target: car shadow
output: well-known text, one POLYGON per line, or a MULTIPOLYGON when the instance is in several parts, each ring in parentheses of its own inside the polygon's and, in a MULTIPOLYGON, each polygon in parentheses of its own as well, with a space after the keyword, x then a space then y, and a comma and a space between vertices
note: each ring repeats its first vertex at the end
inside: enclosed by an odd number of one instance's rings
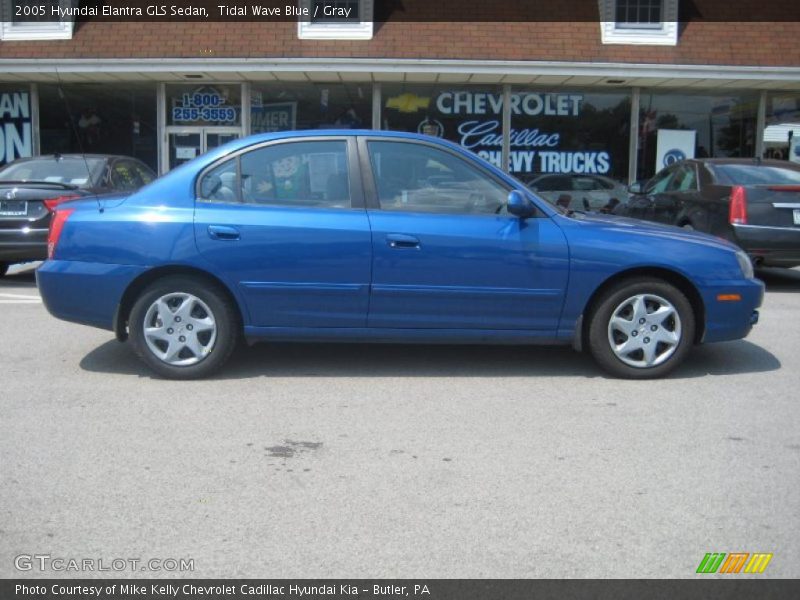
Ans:
MULTIPOLYGON (((515 377, 558 376, 596 378, 609 378, 586 353, 577 353, 569 347, 519 346, 422 345, 275 343, 262 343, 254 346, 238 348, 222 371, 211 379, 226 380, 265 377, 515 377)), ((674 380, 715 375, 764 372, 780 369, 781 363, 776 357, 759 346, 743 340, 694 348, 690 360, 669 377, 674 380)), ((80 362, 81 368, 87 371, 157 378, 134 354, 129 345, 110 340, 88 353, 80 362)))
POLYGON ((800 292, 800 269, 772 268, 759 268, 756 272, 756 277, 762 280, 765 284, 768 292, 778 292, 782 293, 789 292, 800 292))

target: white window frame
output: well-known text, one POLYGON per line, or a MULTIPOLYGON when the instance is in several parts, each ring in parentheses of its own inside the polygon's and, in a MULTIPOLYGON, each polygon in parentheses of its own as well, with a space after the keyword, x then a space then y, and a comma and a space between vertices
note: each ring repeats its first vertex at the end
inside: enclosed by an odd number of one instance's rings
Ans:
MULTIPOLYGON (((71 17, 65 20, 41 22, 15 22, 11 20, 4 20, 0 22, 0 41, 35 41, 72 39, 74 21, 71 17)), ((1 0, 0 11, 4 18, 10 18, 15 6, 11 0, 1 0)), ((71 6, 69 0, 60 0, 59 4, 65 9, 71 6)))
POLYGON ((617 0, 598 0, 600 14, 601 40, 603 44, 646 45, 660 45, 673 46, 677 45, 678 33, 678 0, 662 0, 662 20, 660 24, 644 24, 640 27, 628 23, 620 24, 615 21, 617 0))
MULTIPOLYGON (((301 17, 298 21, 298 38, 312 40, 371 40, 373 35, 374 0, 359 0, 359 5, 360 22, 338 23, 327 23, 312 22, 301 17)), ((311 0, 298 0, 299 7, 311 12, 311 0)))

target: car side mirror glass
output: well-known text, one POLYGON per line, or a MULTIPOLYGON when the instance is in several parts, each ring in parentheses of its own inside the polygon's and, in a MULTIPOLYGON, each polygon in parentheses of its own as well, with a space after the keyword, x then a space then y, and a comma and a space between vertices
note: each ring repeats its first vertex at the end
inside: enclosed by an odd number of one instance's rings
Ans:
POLYGON ((535 214, 535 206, 523 193, 518 190, 513 190, 508 193, 507 210, 509 213, 521 218, 526 218, 535 214))

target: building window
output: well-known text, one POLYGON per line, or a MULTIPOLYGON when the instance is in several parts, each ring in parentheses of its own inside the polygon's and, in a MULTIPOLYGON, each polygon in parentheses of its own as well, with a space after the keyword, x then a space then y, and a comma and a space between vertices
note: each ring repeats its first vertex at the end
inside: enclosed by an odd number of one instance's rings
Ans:
POLYGON ((12 2, 8 0, 0 0, 0 11, 2 15, 2 21, 0 25, 0 40, 4 41, 49 40, 72 39, 73 23, 72 17, 59 18, 59 10, 68 9, 71 5, 70 0, 16 0, 12 2))
POLYGON ((82 83, 61 85, 47 84, 38 84, 40 149, 42 154, 67 153, 111 154, 131 156, 140 160, 155 170, 157 166, 157 112, 156 85, 144 83, 82 83))
POLYGON ((298 38, 303 39, 340 40, 367 40, 373 37, 373 0, 299 0, 299 5, 303 14, 308 16, 301 16, 298 25, 298 38))
POLYGON ((663 21, 662 15, 663 11, 663 2, 660 0, 616 0, 615 21, 617 29, 662 29, 663 21))
POLYGON ((295 130, 328 129, 358 129, 370 127, 372 119, 372 87, 370 83, 305 83, 278 82, 270 84, 252 84, 250 96, 250 124, 252 133, 260 133, 295 130))
POLYGON ((797 141, 800 137, 800 94, 789 92, 776 92, 769 95, 766 108, 765 121, 766 125, 763 135, 763 158, 787 160, 800 163, 800 146, 797 141))
POLYGON ((753 91, 691 92, 677 90, 643 89, 640 93, 640 111, 637 166, 638 170, 635 179, 647 179, 666 166, 663 155, 658 152, 660 134, 660 130, 692 132, 694 140, 693 152, 684 152, 688 158, 721 158, 732 157, 749 158, 755 156, 757 129, 758 93, 753 91))
POLYGON ((599 0, 601 23, 601 38, 603 44, 658 45, 677 45, 677 36, 678 0, 599 0))

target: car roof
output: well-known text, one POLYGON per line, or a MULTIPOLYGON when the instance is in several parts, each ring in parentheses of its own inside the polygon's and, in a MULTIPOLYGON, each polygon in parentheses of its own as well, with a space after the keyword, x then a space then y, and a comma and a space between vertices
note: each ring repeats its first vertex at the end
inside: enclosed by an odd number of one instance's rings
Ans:
POLYGON ((26 157, 22 157, 16 160, 20 162, 25 162, 37 160, 61 160, 65 159, 70 160, 99 159, 118 159, 123 158, 125 159, 140 160, 133 157, 121 155, 89 153, 85 154, 73 153, 65 153, 63 154, 57 153, 55 154, 49 154, 26 157))
POLYGON ((245 147, 269 141, 299 137, 347 137, 360 136, 369 137, 392 138, 437 142, 462 148, 446 139, 417 133, 397 131, 361 129, 314 129, 312 130, 296 130, 255 134, 233 140, 224 145, 230 148, 239 147, 245 147))
MULTIPOLYGON (((361 136, 376 139, 401 139, 426 142, 447 147, 463 155, 471 154, 469 150, 453 142, 443 138, 416 133, 396 131, 357 129, 325 129, 323 130, 296 130, 255 134, 235 139, 213 149, 202 155, 207 162, 212 162, 225 156, 263 143, 298 138, 351 137, 361 136)), ((178 170, 187 165, 191 165, 195 161, 190 161, 170 171, 178 170)))

